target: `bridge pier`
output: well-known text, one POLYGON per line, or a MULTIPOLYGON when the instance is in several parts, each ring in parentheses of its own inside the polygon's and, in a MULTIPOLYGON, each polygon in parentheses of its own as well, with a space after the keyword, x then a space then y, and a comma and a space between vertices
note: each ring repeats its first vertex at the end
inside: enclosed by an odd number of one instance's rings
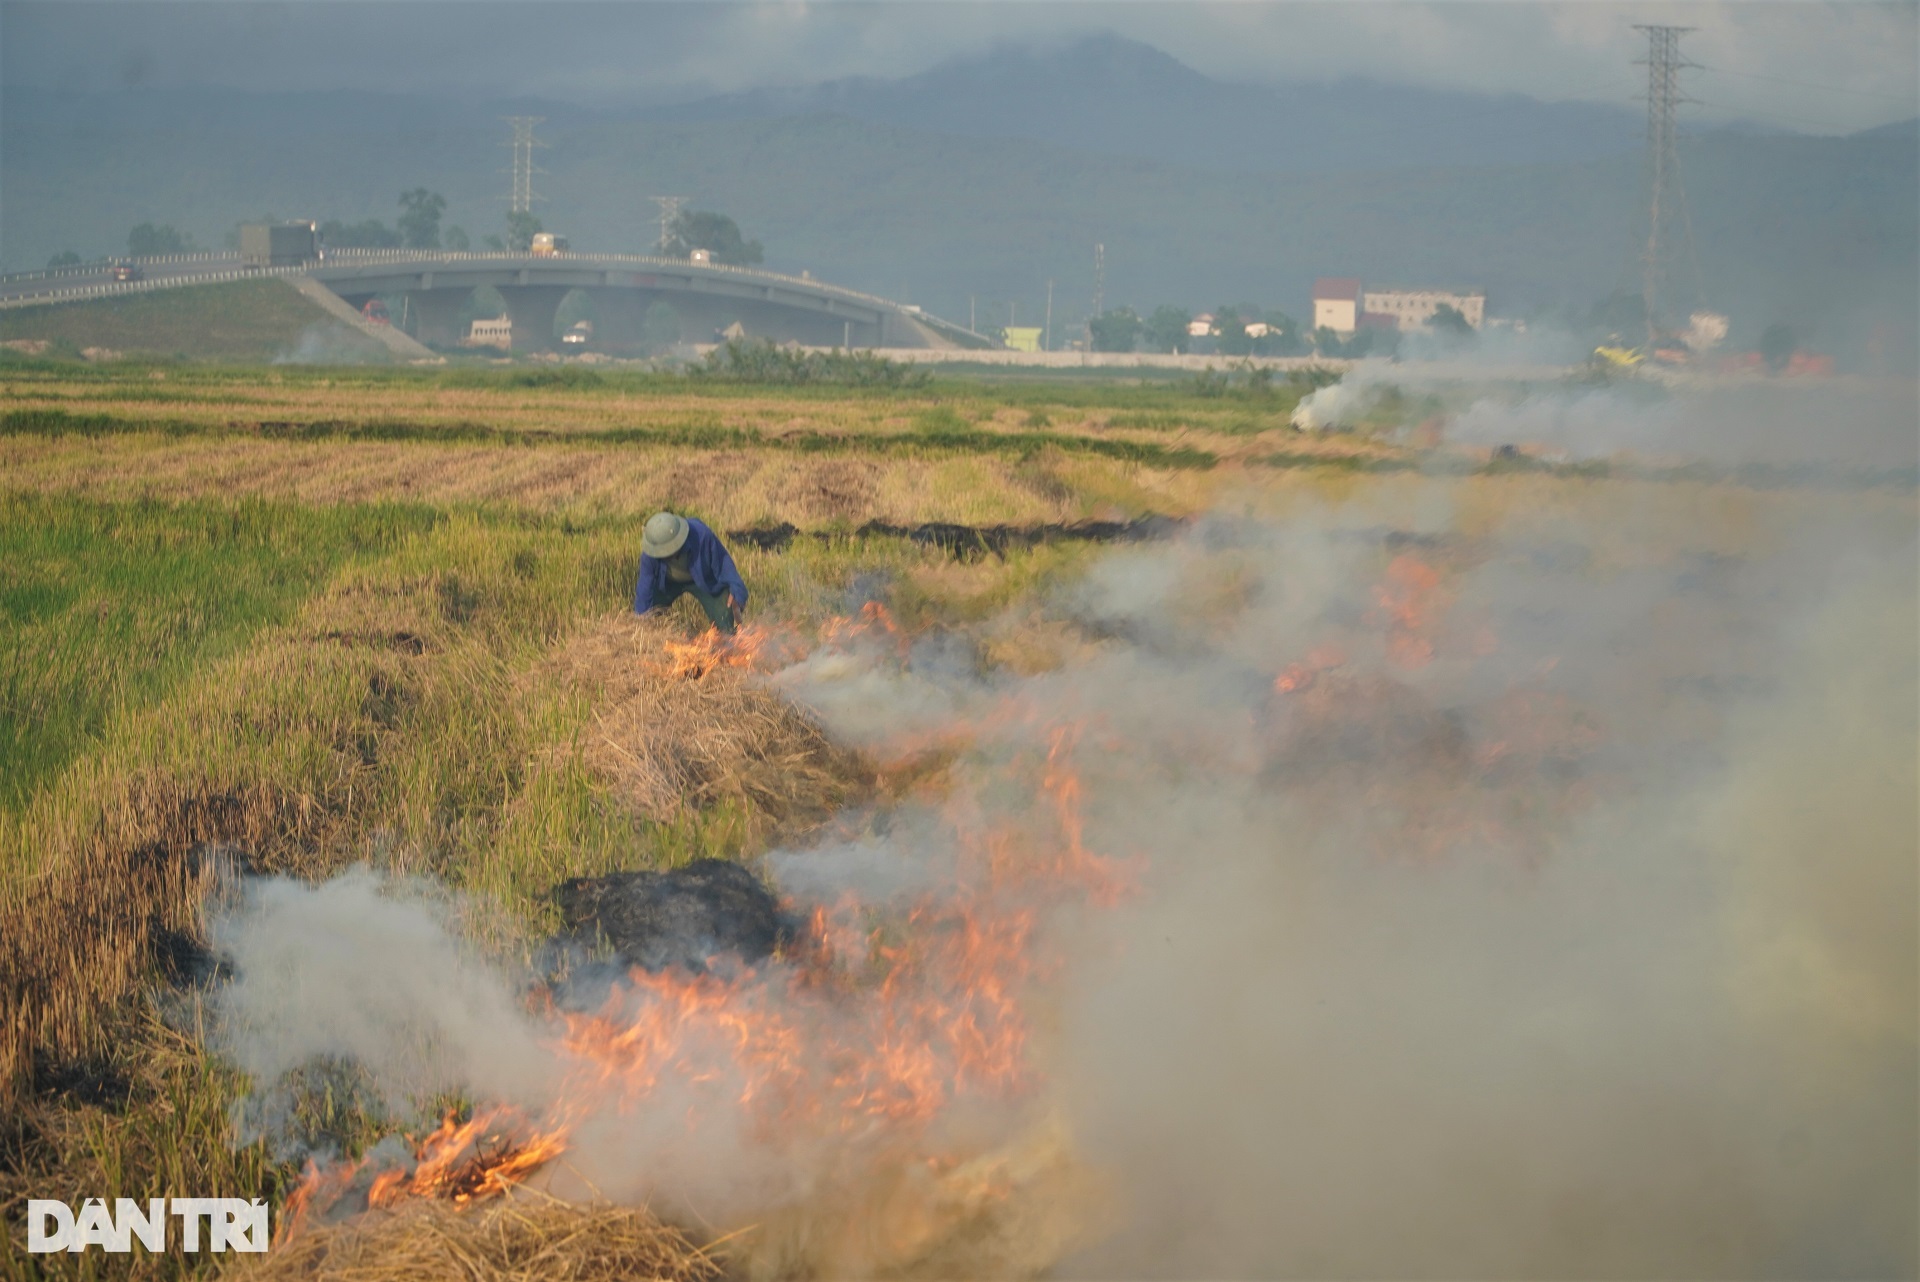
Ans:
POLYGON ((572 287, 563 285, 503 285, 496 286, 506 302, 511 323, 512 350, 517 353, 553 350, 556 345, 553 333, 558 307, 572 287))
POLYGON ((460 313, 472 293, 470 288, 432 288, 407 292, 407 298, 417 341, 435 347, 454 347, 465 337, 459 326, 460 313))

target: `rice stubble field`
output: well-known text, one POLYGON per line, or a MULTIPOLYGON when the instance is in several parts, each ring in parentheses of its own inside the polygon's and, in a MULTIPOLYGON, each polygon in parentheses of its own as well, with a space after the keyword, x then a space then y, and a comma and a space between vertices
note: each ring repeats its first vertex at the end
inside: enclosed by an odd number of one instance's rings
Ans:
MULTIPOLYGON (((1912 487, 1747 486, 1723 476, 1647 478, 1416 449, 1404 429, 1306 438, 1286 426, 1304 387, 1227 398, 1181 386, 949 383, 889 392, 686 385, 655 376, 531 379, 512 372, 130 368, 79 372, 23 361, 0 372, 0 1048, 0 1190, 11 1216, 26 1198, 211 1193, 286 1202, 302 1175, 287 1133, 319 1152, 359 1154, 420 1119, 395 1115, 346 1075, 313 1080, 276 1136, 242 1136, 239 1104, 253 1088, 213 1032, 223 964, 209 932, 241 877, 282 875, 315 884, 360 865, 451 897, 475 951, 525 965, 560 926, 550 891, 567 878, 805 849, 846 817, 947 795, 964 746, 882 750, 742 668, 673 665, 698 640, 693 613, 636 621, 628 611, 642 520, 666 506, 730 532, 796 526, 778 545, 734 539, 755 629, 819 654, 879 608, 888 638, 964 637, 970 681, 1062 681, 1117 645, 1182 652, 1153 615, 1075 607, 1138 557, 1174 557, 1177 627, 1234 637, 1278 592, 1244 529, 1302 531, 1301 578, 1341 571, 1357 605, 1326 615, 1380 640, 1383 670, 1434 668, 1432 614, 1452 607, 1491 548, 1528 547, 1533 569, 1587 582, 1597 597, 1669 572, 1715 584, 1812 530, 1872 528, 1896 546, 1915 518, 1912 487), (1055 526, 1146 517, 1241 533, 1180 538, 1172 552, 1044 541, 970 555, 864 525, 1055 526)), ((1034 1275, 1100 1238, 1102 1220, 1052 1149, 1015 1149, 981 1186, 1062 1188, 1079 1221, 1070 1231, 971 1203, 923 1233, 837 1255, 776 1215, 759 1218, 760 1246, 709 1242, 735 1226, 587 1201, 459 1213, 423 1203, 407 1226, 362 1220, 267 1258, 269 1275, 452 1276, 451 1258, 489 1274, 595 1277, 825 1276, 850 1259, 903 1276, 1034 1275)), ((1533 790, 1584 740, 1571 712, 1528 721, 1547 746, 1452 747, 1446 718, 1396 710, 1397 688, 1325 675, 1358 666, 1281 629, 1258 684, 1359 712, 1367 764, 1418 752, 1389 808, 1444 849, 1460 839, 1448 771, 1471 758, 1504 834, 1559 830, 1537 791, 1502 793, 1484 781, 1526 759, 1533 790)), ((1715 683, 1766 682, 1770 660, 1732 655, 1731 614, 1680 593, 1656 617, 1732 656, 1675 665, 1660 733, 1718 743, 1730 715, 1715 683)), ((9 1219, 7 1275, 182 1277, 239 1265, 208 1256, 28 1258, 9 1219)), ((1902 1039, 1898 1019, 1860 1036, 1902 1039)), ((1257 1250, 1225 1266, 1273 1267, 1257 1250)))

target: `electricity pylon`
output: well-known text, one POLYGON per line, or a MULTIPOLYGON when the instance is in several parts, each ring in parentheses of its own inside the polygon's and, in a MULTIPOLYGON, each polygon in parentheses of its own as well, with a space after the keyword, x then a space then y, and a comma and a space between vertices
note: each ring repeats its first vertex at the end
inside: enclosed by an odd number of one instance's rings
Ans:
POLYGON ((659 253, 663 255, 667 252, 672 236, 672 226, 687 198, 680 196, 655 196, 650 198, 659 208, 659 236, 656 248, 659 253))
POLYGON ((533 149, 548 146, 534 138, 534 128, 545 118, 526 116, 502 117, 512 126, 513 136, 507 144, 513 151, 512 190, 510 197, 510 213, 530 213, 534 202, 545 198, 532 191, 532 177, 538 171, 533 164, 533 149))
POLYGON ((1648 78, 1647 173, 1649 208, 1647 239, 1643 257, 1643 303, 1649 345, 1658 341, 1663 310, 1674 301, 1681 257, 1693 261, 1691 229, 1681 177, 1677 144, 1676 109, 1689 100, 1680 92, 1679 71, 1695 65, 1680 54, 1679 37, 1695 28, 1672 26, 1635 24, 1648 38, 1648 78))

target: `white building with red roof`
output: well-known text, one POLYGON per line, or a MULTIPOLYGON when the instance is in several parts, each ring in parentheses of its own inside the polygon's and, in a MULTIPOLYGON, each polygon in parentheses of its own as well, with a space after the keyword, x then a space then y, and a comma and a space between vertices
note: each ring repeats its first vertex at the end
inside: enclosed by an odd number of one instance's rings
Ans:
POLYGON ((1485 292, 1481 290, 1395 289, 1365 289, 1358 278, 1319 278, 1314 284, 1312 301, 1313 329, 1328 328, 1344 338, 1360 327, 1406 331, 1424 330, 1443 304, 1457 310, 1471 327, 1479 330, 1485 322, 1485 292))
POLYGON ((1329 329, 1340 335, 1351 334, 1358 326, 1364 310, 1362 285, 1358 278, 1320 278, 1314 282, 1312 294, 1312 326, 1314 330, 1329 329))

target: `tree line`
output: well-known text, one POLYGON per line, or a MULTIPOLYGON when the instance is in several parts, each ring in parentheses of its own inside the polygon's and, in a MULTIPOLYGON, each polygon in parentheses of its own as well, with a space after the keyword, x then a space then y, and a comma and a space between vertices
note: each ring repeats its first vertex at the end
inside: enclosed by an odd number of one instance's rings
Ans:
POLYGON ((1170 304, 1160 305, 1144 317, 1128 306, 1108 310, 1088 323, 1091 350, 1103 352, 1215 353, 1226 356, 1351 356, 1384 353, 1386 344, 1369 329, 1344 340, 1330 330, 1309 331, 1287 312, 1247 303, 1221 305, 1211 314, 1198 318, 1188 309, 1170 304))
MULTIPOLYGON (((331 217, 316 224, 323 245, 339 248, 396 248, 464 252, 475 249, 525 253, 545 227, 537 215, 519 210, 505 214, 503 232, 475 237, 459 224, 442 224, 448 203, 442 194, 420 186, 399 194, 399 213, 391 225, 376 217, 353 223, 331 217)), ((670 257, 691 257, 695 250, 706 250, 714 263, 746 266, 765 261, 762 243, 746 238, 735 221, 719 211, 683 210, 669 226, 666 240, 656 251, 670 257)), ((133 257, 154 257, 195 252, 200 248, 192 236, 169 224, 141 223, 128 232, 127 253, 133 257)), ((67 249, 49 261, 52 268, 82 264, 80 253, 67 249)), ((238 224, 225 237, 228 249, 239 247, 238 224)), ((279 221, 269 213, 259 221, 279 221)))
MULTIPOLYGON (((1327 327, 1309 330, 1287 313, 1248 303, 1224 305, 1201 318, 1183 307, 1163 303, 1144 317, 1128 306, 1108 310, 1088 322, 1090 349, 1101 352, 1213 353, 1227 356, 1317 356, 1335 358, 1394 355, 1401 339, 1398 330, 1365 328, 1344 337, 1327 327)), ((1462 342, 1471 341, 1477 333, 1459 310, 1443 304, 1427 324, 1430 331, 1462 342)))

